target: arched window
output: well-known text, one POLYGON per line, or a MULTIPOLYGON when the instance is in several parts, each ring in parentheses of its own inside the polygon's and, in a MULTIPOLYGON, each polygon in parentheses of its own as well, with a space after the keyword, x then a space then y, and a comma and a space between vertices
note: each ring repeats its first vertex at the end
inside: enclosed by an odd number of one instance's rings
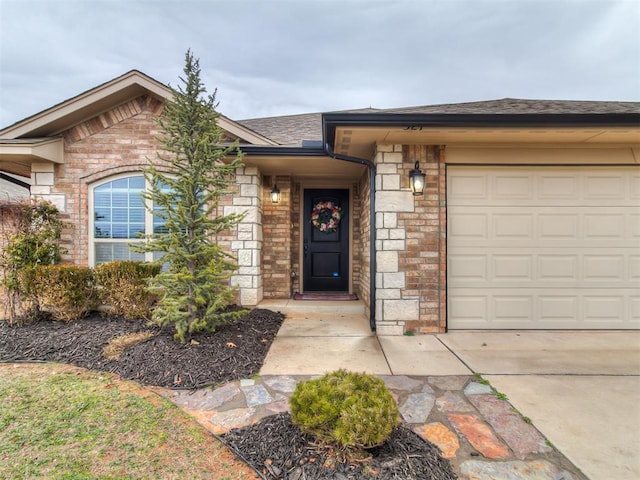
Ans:
POLYGON ((153 216, 145 207, 141 194, 147 187, 145 179, 142 175, 134 175, 117 177, 109 181, 95 185, 90 190, 90 207, 91 211, 90 228, 90 264, 94 266, 99 264, 116 260, 142 260, 151 261, 158 258, 159 254, 149 253, 138 253, 130 251, 129 244, 141 241, 138 234, 150 234, 154 228, 158 231, 162 228, 158 218, 153 216))

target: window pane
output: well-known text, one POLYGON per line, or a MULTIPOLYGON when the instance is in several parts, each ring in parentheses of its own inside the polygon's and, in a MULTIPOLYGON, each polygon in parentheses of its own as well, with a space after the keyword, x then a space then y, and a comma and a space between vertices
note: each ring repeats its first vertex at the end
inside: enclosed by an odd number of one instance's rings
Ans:
POLYGON ((111 238, 111 224, 104 222, 95 222, 94 229, 94 234, 95 238, 111 238))
POLYGON ((107 243, 95 243, 95 264, 97 265, 103 263, 119 260, 123 260, 144 261, 144 254, 132 252, 130 250, 127 243, 122 243, 111 242, 107 243))
POLYGON ((128 225, 125 223, 114 223, 111 225, 112 231, 112 238, 130 238, 128 235, 128 225))
POLYGON ((143 176, 138 176, 134 177, 130 177, 129 180, 129 188, 132 189, 136 189, 141 191, 145 189, 145 180, 143 176))
POLYGON ((133 223, 142 223, 144 224, 145 215, 145 211, 143 208, 139 208, 133 209, 133 208, 129 210, 129 221, 133 223))
POLYGON ((108 191, 100 191, 99 192, 97 188, 94 192, 94 208, 109 208, 111 205, 111 194, 110 190, 108 191))
POLYGON ((145 232, 144 223, 140 223, 142 224, 130 224, 129 227, 129 237, 127 238, 137 238, 139 233, 144 234, 145 232))
POLYGON ((129 186, 129 178, 125 178, 117 180, 110 182, 112 185, 111 189, 115 189, 128 190, 129 186))
POLYGON ((106 208, 95 208, 94 211, 94 219, 95 221, 99 221, 106 222, 111 221, 111 213, 110 209, 106 208))
POLYGON ((123 208, 113 208, 112 211, 112 221, 115 222, 127 222, 128 220, 128 210, 123 208))

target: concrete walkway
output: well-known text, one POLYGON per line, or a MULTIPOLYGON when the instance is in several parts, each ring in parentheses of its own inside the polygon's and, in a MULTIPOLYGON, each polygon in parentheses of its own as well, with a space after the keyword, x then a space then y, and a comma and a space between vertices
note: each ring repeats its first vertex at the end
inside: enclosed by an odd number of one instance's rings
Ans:
POLYGON ((264 416, 287 409, 287 399, 299 381, 340 368, 380 375, 397 397, 403 419, 425 438, 440 446, 461 479, 623 480, 640 478, 640 370, 640 331, 592 332, 560 331, 548 332, 462 331, 428 336, 378 337, 371 333, 360 302, 309 302, 284 300, 264 302, 259 307, 286 313, 286 318, 268 354, 258 378, 231 383, 214 390, 191 392, 166 392, 167 396, 213 431, 220 432, 257 421, 264 416), (474 376, 477 371, 491 386, 474 376))

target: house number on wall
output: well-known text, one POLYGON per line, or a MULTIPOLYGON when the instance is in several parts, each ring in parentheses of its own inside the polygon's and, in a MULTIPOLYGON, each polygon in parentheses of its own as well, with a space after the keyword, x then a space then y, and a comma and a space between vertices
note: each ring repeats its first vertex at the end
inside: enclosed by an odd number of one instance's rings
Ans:
POLYGON ((423 129, 423 127, 421 126, 415 125, 411 125, 403 128, 403 130, 408 131, 422 131, 423 129))

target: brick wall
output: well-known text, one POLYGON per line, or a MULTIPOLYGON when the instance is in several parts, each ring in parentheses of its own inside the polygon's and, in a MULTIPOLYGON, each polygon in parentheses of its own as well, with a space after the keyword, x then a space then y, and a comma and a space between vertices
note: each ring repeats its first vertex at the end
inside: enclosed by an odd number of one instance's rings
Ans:
POLYGON ((32 194, 53 201, 64 213, 63 217, 70 225, 62 233, 63 244, 68 250, 65 260, 82 265, 88 264, 88 211, 88 187, 92 183, 113 175, 128 172, 139 172, 142 166, 147 163, 147 158, 153 158, 157 150, 156 136, 159 132, 154 122, 154 117, 160 113, 163 104, 147 96, 142 96, 78 125, 63 133, 65 154, 65 163, 60 165, 46 164, 33 164, 33 183, 32 194))
POLYGON ((354 264, 359 264, 358 280, 357 285, 354 285, 354 289, 362 300, 365 306, 365 313, 368 318, 370 314, 371 289, 370 282, 371 263, 370 246, 371 216, 370 217, 371 194, 369 171, 365 171, 358 184, 359 200, 359 217, 353 220, 357 222, 355 231, 358 231, 359 241, 359 254, 357 258, 354 258, 354 264))
POLYGON ((291 294, 292 246, 293 238, 291 225, 292 183, 291 176, 277 176, 265 183, 263 191, 263 250, 262 254, 263 262, 263 272, 264 298, 289 298, 291 294), (281 192, 280 201, 275 204, 271 202, 270 193, 273 186, 272 181, 276 183, 281 192))
POLYGON ((404 329, 420 333, 443 332, 445 328, 446 298, 446 214, 445 210, 446 184, 444 157, 439 147, 429 146, 403 146, 403 172, 401 177, 409 189, 409 171, 414 168, 415 161, 419 161, 421 170, 426 174, 424 195, 414 197, 415 208, 413 213, 398 213, 398 224, 406 230, 406 250, 400 253, 399 270, 406 273, 406 287, 400 292, 404 296, 418 297, 419 301, 419 319, 406 321, 404 329))

